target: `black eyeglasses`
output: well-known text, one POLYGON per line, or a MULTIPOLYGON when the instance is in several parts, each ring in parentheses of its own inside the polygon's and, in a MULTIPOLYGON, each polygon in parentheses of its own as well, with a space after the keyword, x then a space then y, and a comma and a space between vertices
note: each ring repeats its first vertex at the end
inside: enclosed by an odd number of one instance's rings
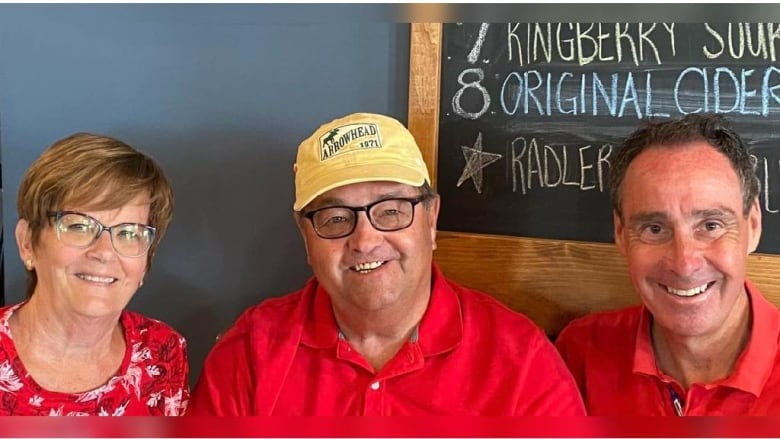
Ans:
POLYGON ((345 237, 353 233, 356 227, 358 212, 365 211, 372 226, 377 230, 387 232, 400 230, 408 227, 414 222, 414 213, 416 205, 428 198, 426 195, 414 198, 392 198, 379 200, 364 206, 353 207, 349 206, 328 206, 305 213, 304 216, 310 220, 317 235, 325 239, 335 239, 345 237))
POLYGON ((91 246, 104 230, 109 232, 113 249, 117 254, 127 257, 138 257, 146 253, 154 240, 156 229, 151 226, 135 223, 123 223, 108 227, 89 215, 73 211, 61 211, 57 212, 49 212, 48 216, 55 219, 55 227, 58 239, 66 245, 79 248, 85 248, 91 246))

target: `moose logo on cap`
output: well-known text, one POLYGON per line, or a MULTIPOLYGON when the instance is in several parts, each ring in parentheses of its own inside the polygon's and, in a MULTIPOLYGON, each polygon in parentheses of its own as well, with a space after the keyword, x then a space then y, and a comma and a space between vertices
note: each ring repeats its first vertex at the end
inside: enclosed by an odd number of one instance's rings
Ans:
POLYGON ((357 123, 345 125, 331 129, 320 137, 320 147, 321 151, 320 160, 324 161, 337 155, 345 152, 369 148, 382 148, 381 139, 377 125, 372 123, 357 123))

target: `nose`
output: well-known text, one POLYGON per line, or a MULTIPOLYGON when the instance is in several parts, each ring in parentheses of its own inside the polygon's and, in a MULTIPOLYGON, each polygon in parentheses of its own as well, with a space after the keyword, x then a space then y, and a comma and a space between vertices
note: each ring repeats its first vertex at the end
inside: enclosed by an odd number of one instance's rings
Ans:
POLYGON ((357 212, 355 229, 352 234, 348 237, 348 245, 351 250, 363 253, 368 253, 381 244, 384 239, 384 232, 378 230, 371 224, 365 211, 357 212))
POLYGON ((104 261, 115 256, 111 239, 110 231, 103 230, 95 240, 88 248, 87 254, 90 256, 104 261))
POLYGON ((674 239, 670 243, 667 260, 670 269, 677 275, 681 277, 690 277, 703 267, 704 263, 703 248, 702 243, 696 240, 692 233, 675 233, 674 239))

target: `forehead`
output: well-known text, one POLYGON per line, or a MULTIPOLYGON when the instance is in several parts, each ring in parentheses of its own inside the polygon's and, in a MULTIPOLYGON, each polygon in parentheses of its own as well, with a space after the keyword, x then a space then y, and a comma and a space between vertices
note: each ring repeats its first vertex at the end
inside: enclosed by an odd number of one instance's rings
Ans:
POLYGON ((649 173, 659 175, 666 171, 673 174, 680 172, 711 171, 716 174, 723 174, 724 178, 731 177, 737 182, 738 178, 728 157, 704 141, 696 141, 679 145, 662 145, 652 146, 642 152, 632 161, 627 170, 627 177, 649 173))
POLYGON ((80 202, 76 200, 67 201, 64 203, 63 210, 72 210, 84 213, 93 213, 117 210, 132 210, 147 214, 151 206, 151 200, 148 194, 144 193, 140 193, 126 200, 117 199, 109 194, 104 194, 96 199, 85 202, 80 202))
POLYGON ((316 198, 311 202, 309 207, 315 208, 322 205, 338 203, 355 204, 365 204, 381 198, 396 197, 411 197, 419 195, 419 190, 412 186, 400 183, 383 181, 376 182, 367 182, 350 184, 329 190, 316 198))
POLYGON ((151 197, 149 191, 145 189, 139 190, 128 190, 116 185, 112 185, 102 190, 98 191, 88 190, 82 191, 72 190, 62 198, 61 204, 63 208, 73 209, 94 210, 105 210, 118 209, 125 206, 151 204, 151 197))
POLYGON ((705 142, 701 141, 683 145, 669 146, 654 146, 638 155, 627 169, 622 188, 622 209, 648 205, 654 202, 685 202, 693 204, 702 204, 711 199, 727 204, 741 203, 742 195, 741 183, 737 174, 728 158, 705 142))

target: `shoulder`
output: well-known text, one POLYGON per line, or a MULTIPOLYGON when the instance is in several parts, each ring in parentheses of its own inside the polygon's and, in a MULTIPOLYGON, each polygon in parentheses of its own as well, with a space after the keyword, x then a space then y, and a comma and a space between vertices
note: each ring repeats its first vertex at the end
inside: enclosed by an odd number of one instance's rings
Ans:
POLYGON ((169 348, 181 350, 186 349, 186 340, 180 333, 167 324, 157 319, 145 316, 136 312, 125 310, 121 316, 121 321, 130 341, 134 343, 142 343, 149 346, 157 346, 162 343, 169 348))
POLYGON ((514 394, 516 398, 514 412, 524 415, 543 414, 566 414, 579 415, 584 413, 579 393, 569 371, 544 331, 528 317, 509 308, 497 299, 483 292, 469 289, 452 282, 448 282, 459 297, 462 308, 463 329, 463 339, 459 349, 477 365, 489 365, 490 375, 501 376, 502 390, 507 395, 514 394))
POLYGON ((449 283, 459 298, 461 308, 464 343, 483 352, 488 352, 503 359, 504 364, 518 373, 520 369, 549 361, 560 362, 559 357, 548 337, 541 328, 525 315, 509 308, 497 299, 483 292, 469 289, 450 281, 449 283))
POLYGON ((0 307, 0 338, 5 339, 12 339, 10 332, 8 322, 11 316, 23 303, 19 303, 17 304, 0 307))
POLYGON ((526 336, 530 335, 544 337, 543 332, 532 320, 520 312, 514 311, 494 297, 483 292, 464 287, 452 281, 446 280, 450 286, 460 299, 464 323, 464 328, 473 325, 479 326, 484 330, 488 329, 512 336, 526 336))
POLYGON ((294 332, 293 328, 302 325, 305 314, 313 295, 313 290, 308 283, 307 287, 284 296, 269 298, 256 305, 249 307, 241 313, 232 326, 221 335, 210 356, 216 356, 228 352, 244 351, 246 355, 252 356, 255 349, 266 349, 271 345, 277 344, 280 340, 288 338, 290 333, 294 332))
POLYGON ((632 346, 635 341, 644 309, 640 304, 639 305, 612 311, 593 313, 574 320, 564 327, 554 343, 564 358, 568 360, 583 356, 593 348, 613 346, 632 346))
POLYGON ((252 306, 243 311, 237 319, 230 331, 243 333, 263 329, 278 327, 279 325, 286 326, 290 323, 290 319, 294 318, 299 312, 302 304, 308 303, 310 299, 306 289, 304 289, 282 296, 265 299, 260 303, 252 306))
POLYGON ((268 299, 245 310, 219 339, 207 356, 195 392, 196 406, 209 399, 227 397, 227 393, 233 393, 231 404, 248 395, 253 393, 258 374, 262 374, 264 370, 275 370, 282 364, 279 360, 295 344, 290 342, 303 324, 300 314, 307 308, 310 292, 308 285, 303 289, 284 296, 268 299))
MULTIPOLYGON (((638 305, 616 310, 592 313, 582 317, 572 320, 561 332, 560 337, 565 337, 573 335, 594 334, 592 335, 605 334, 626 333, 626 331, 637 328, 642 315, 643 307, 638 305)), ((635 336, 635 330, 630 333, 631 338, 635 336)))
POLYGON ((2 316, 6 314, 7 313, 12 312, 23 305, 26 302, 22 302, 14 304, 11 305, 7 305, 0 307, 0 316, 2 316))

